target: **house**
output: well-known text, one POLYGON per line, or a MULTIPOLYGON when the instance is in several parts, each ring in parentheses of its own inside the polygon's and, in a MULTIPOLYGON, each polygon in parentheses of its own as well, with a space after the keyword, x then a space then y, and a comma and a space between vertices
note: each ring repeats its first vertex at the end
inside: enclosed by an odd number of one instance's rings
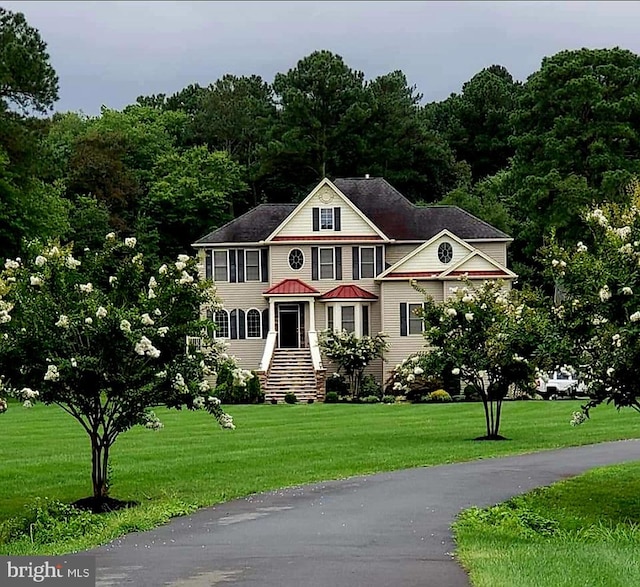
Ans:
POLYGON ((218 328, 215 336, 229 340, 229 352, 241 360, 242 367, 259 371, 267 399, 282 399, 287 391, 293 391, 301 399, 323 399, 325 375, 335 369, 323 359, 318 347, 318 333, 325 329, 343 329, 364 335, 386 332, 391 347, 383 360, 367 368, 383 385, 396 363, 424 347, 422 323, 416 313, 424 298, 410 283, 414 280, 436 300, 446 299, 464 274, 474 281, 502 278, 509 285, 516 275, 507 268, 507 248, 512 238, 456 206, 415 206, 382 178, 323 179, 300 204, 262 204, 193 243, 198 252, 203 276, 213 279, 225 307, 213 316, 218 328))

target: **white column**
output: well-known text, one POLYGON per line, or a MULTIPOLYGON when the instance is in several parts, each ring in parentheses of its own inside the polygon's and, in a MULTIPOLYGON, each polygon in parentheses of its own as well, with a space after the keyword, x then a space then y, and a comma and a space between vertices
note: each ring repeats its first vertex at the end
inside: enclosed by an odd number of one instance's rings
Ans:
POLYGON ((274 299, 270 299, 269 304, 269 331, 271 332, 275 332, 275 301, 274 299))
POLYGON ((314 332, 316 331, 315 316, 315 300, 312 296, 309 301, 309 331, 313 331, 314 332))
POLYGON ((362 306, 360 302, 354 302, 354 328, 356 336, 361 337, 362 335, 362 309, 361 311, 362 306))

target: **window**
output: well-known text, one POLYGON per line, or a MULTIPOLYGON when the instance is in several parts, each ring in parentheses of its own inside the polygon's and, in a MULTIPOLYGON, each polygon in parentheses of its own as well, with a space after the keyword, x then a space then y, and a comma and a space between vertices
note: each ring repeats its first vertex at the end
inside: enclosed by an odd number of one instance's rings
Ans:
POLYGON ((445 264, 450 262, 453 257, 453 250, 452 245, 448 242, 444 242, 439 245, 438 250, 438 258, 440 262, 445 264))
POLYGON ((214 317, 214 321, 216 325, 216 329, 214 333, 214 337, 219 338, 229 338, 229 313, 225 310, 220 310, 215 312, 214 317))
POLYGON ((331 248, 319 248, 319 253, 320 279, 334 279, 334 250, 331 248))
POLYGON ((214 259, 214 281, 229 281, 228 270, 228 258, 227 251, 214 251, 213 255, 214 259))
POLYGON ((333 208, 320 208, 320 230, 334 230, 334 212, 333 208))
POLYGON ((247 282, 254 281, 261 281, 260 270, 260 250, 246 250, 245 253, 245 279, 247 282))
POLYGON ((335 330, 334 329, 334 310, 333 306, 327 306, 327 328, 331 331, 335 330))
POLYGON ((341 313, 342 329, 348 332, 355 332, 355 306, 342 306, 341 313))
POLYGON ((368 336, 370 331, 369 328, 369 306, 363 304, 362 308, 362 336, 368 336))
POLYGON ((421 334, 423 329, 423 322, 421 317, 415 313, 422 308, 422 304, 408 304, 408 334, 421 334))
POLYGON ((360 278, 371 278, 375 277, 375 251, 374 247, 360 247, 360 278))
POLYGON ((299 270, 303 267, 304 263, 304 257, 303 252, 299 249, 292 249, 289 254, 288 260, 290 268, 294 270, 299 270))
POLYGON ((261 323, 261 313, 256 309, 249 309, 246 315, 246 332, 247 338, 261 338, 262 334, 261 323))

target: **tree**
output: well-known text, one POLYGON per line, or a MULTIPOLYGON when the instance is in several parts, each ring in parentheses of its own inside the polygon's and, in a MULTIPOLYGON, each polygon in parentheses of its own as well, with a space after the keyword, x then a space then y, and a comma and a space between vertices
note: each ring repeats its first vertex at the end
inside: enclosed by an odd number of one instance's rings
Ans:
POLYGON ((634 174, 640 173, 640 78, 637 74, 640 68, 640 57, 630 51, 615 48, 565 51, 544 59, 540 69, 530 76, 520 92, 518 107, 514 117, 514 147, 513 174, 517 185, 515 210, 520 228, 518 239, 521 256, 531 258, 542 243, 542 237, 552 227, 556 228, 556 237, 563 243, 574 244, 580 240, 585 229, 581 216, 582 210, 593 203, 626 199, 623 188, 634 174))
POLYGON ((545 350, 544 332, 548 332, 548 315, 534 308, 530 294, 513 290, 506 290, 504 284, 498 281, 487 281, 478 286, 466 281, 462 287, 456 289, 451 297, 443 303, 437 303, 430 296, 425 297, 423 316, 427 348, 417 363, 410 362, 400 366, 395 382, 399 384, 396 389, 407 387, 408 376, 415 375, 416 366, 424 373, 432 373, 442 376, 446 369, 473 387, 482 400, 485 414, 486 435, 478 439, 494 440, 504 438, 499 435, 503 402, 511 387, 524 392, 533 390, 536 371, 550 356, 545 350))
POLYGON ((30 26, 22 13, 13 13, 0 7, 0 103, 5 107, 10 104, 15 105, 24 111, 32 108, 40 112, 47 112, 58 98, 58 77, 49 62, 49 56, 46 50, 46 44, 41 38, 38 31, 30 26))
POLYGON ((640 357, 640 275, 638 268, 640 257, 640 186, 635 182, 631 188, 630 203, 621 205, 609 204, 591 208, 583 217, 590 229, 589 239, 572 246, 561 246, 555 237, 543 251, 547 274, 556 283, 557 291, 555 311, 560 327, 566 336, 561 359, 573 368, 584 383, 591 398, 584 407, 585 413, 604 402, 614 404, 617 408, 628 407, 640 412, 640 385, 637 368, 640 357))
POLYGON ((374 359, 382 358, 388 347, 385 333, 379 333, 373 337, 367 336, 358 337, 352 332, 343 331, 338 332, 328 331, 321 332, 319 336, 319 347, 326 357, 338 365, 338 375, 343 371, 348 381, 352 399, 358 398, 364 370, 374 359))
MULTIPOLYGON (((24 397, 28 393, 45 403, 59 406, 78 421, 91 440, 93 497, 91 503, 95 510, 110 508, 108 469, 111 448, 121 433, 138 424, 153 428, 162 426, 149 408, 162 405, 172 408, 207 409, 226 429, 233 426, 231 418, 223 412, 217 399, 209 395, 209 376, 229 360, 221 346, 205 338, 206 351, 184 346, 188 336, 203 336, 203 330, 213 324, 198 318, 201 308, 217 306, 212 284, 199 278, 196 260, 185 255, 151 273, 141 253, 136 252, 136 239, 132 237, 120 241, 110 232, 100 249, 87 252, 78 259, 73 257, 70 246, 32 244, 24 261, 8 259, 0 278, 0 361, 8 384, 24 397)), ((244 381, 251 375, 234 367, 237 378, 244 381)))

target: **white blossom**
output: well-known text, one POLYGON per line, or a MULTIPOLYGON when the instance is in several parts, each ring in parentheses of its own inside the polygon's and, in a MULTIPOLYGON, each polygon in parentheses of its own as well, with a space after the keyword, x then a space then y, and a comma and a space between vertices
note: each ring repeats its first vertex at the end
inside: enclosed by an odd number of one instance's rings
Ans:
POLYGON ((168 269, 167 265, 166 264, 162 264, 158 271, 160 275, 161 274, 166 274, 168 269))
POLYGON ((622 293, 625 295, 633 295, 633 289, 627 286, 622 288, 622 293))
POLYGON ((59 380, 60 375, 58 370, 56 366, 54 365, 49 365, 47 371, 44 376, 44 380, 47 381, 55 381, 59 380))
POLYGON ((68 316, 64 315, 60 315, 58 320, 55 324, 55 326, 62 328, 68 328, 70 322, 68 316))
POLYGON ((86 317, 84 321, 86 324, 91 325, 93 323, 93 319, 90 317, 86 317))
POLYGON ((117 277, 115 276, 109 276, 108 280, 110 285, 112 285, 117 281, 117 277))
POLYGON ((158 284, 154 276, 151 276, 151 277, 149 280, 148 286, 150 289, 154 289, 158 284))
POLYGON ((189 274, 185 271, 182 271, 181 277, 178 282, 178 283, 182 285, 194 282, 194 278, 189 274))
POLYGON ((204 397, 200 396, 197 397, 193 399, 193 406, 197 409, 201 409, 205 406, 205 401, 204 397))
POLYGON ((76 358, 71 358, 70 362, 72 367, 75 368, 77 368, 78 364, 76 358))
POLYGON ((93 290, 93 285, 90 283, 86 283, 88 284, 80 284, 79 287, 80 291, 84 293, 91 293, 93 290))
POLYGON ((152 319, 148 313, 144 313, 141 317, 141 321, 143 325, 145 325, 149 326, 154 324, 154 320, 152 319))
POLYGON ((470 322, 473 321, 474 317, 474 314, 472 313, 465 313, 465 319, 470 322))
POLYGON ((162 314, 161 310, 159 308, 155 308, 153 313, 157 316, 161 316, 162 314))
POLYGON ((184 270, 186 266, 186 264, 185 263, 181 261, 177 261, 175 264, 176 269, 177 269, 180 271, 184 270))
POLYGON ((142 253, 138 253, 131 259, 131 263, 135 265, 142 265, 143 254, 142 253))
POLYGON ((96 317, 98 318, 102 318, 106 317, 108 312, 107 311, 103 306, 99 306, 96 312, 96 317))
POLYGON ((164 338, 169 329, 167 326, 163 326, 158 328, 158 335, 162 338, 164 338))
POLYGON ((43 255, 38 255, 35 260, 35 264, 40 267, 41 267, 46 264, 47 260, 46 257, 42 256, 43 255))
POLYGON ((210 389, 210 385, 208 381, 206 380, 202 380, 198 385, 199 390, 203 392, 205 392, 209 390, 210 389))
POLYGON ((43 282, 43 280, 38 276, 30 276, 30 285, 33 286, 42 286, 43 282))
POLYGON ((116 236, 115 232, 109 232, 105 237, 106 240, 115 240, 116 236))
POLYGON ((183 262, 188 262, 190 258, 189 256, 184 254, 180 254, 179 256, 178 254, 178 261, 183 262))
POLYGON ((417 366, 414 369, 414 374, 416 375, 420 375, 424 373, 424 371, 421 367, 417 366))
POLYGON ((209 396, 207 399, 208 403, 210 403, 216 406, 220 405, 221 403, 221 402, 218 398, 213 396, 209 396))
POLYGON ((451 372, 452 374, 452 375, 456 376, 460 374, 460 369, 458 368, 453 368, 451 372))
POLYGON ((585 414, 583 412, 579 411, 574 411, 576 412, 573 412, 572 418, 569 423, 573 426, 577 426, 585 422, 587 418, 585 414))
POLYGON ((587 251, 587 247, 584 243, 580 241, 577 245, 577 251, 580 253, 585 252, 587 251))
POLYGON ((71 255, 70 254, 67 258, 65 263, 68 268, 73 269, 81 265, 81 261, 80 261, 76 259, 71 255))
POLYGON ((39 397, 39 393, 37 390, 33 390, 30 388, 26 387, 22 389, 21 389, 19 393, 19 394, 23 399, 30 400, 39 397))
POLYGON ((154 347, 150 340, 146 337, 142 336, 141 340, 137 343, 134 348, 135 352, 139 355, 145 355, 149 356, 153 358, 158 358, 160 355, 160 351, 154 347))
POLYGON ((445 310, 445 314, 451 317, 455 317, 457 314, 457 310, 456 312, 455 308, 448 308, 445 310))
POLYGON ((11 259, 6 259, 5 264, 5 269, 9 270, 10 269, 15 269, 19 268, 20 264, 18 262, 11 259))
POLYGON ((607 285, 605 285, 600 289, 599 293, 599 297, 602 302, 604 302, 610 299, 611 298, 611 294, 609 289, 607 285))
POLYGON ((124 319, 120 321, 120 328, 123 332, 128 333, 132 332, 131 331, 131 324, 128 320, 124 319))
POLYGON ((135 248, 135 247, 137 243, 137 239, 134 237, 129 237, 124 239, 124 243, 127 247, 131 248, 135 248))

